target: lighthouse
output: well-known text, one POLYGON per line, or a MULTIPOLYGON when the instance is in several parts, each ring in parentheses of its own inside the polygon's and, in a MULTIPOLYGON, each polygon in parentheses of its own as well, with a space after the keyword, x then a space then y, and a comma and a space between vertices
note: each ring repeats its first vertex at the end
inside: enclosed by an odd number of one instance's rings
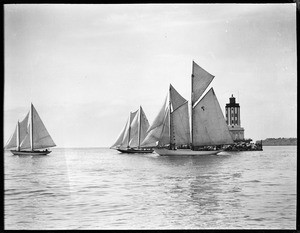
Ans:
POLYGON ((240 110, 240 108, 239 103, 236 103, 235 96, 234 98, 233 95, 229 98, 229 103, 227 103, 225 108, 226 116, 226 122, 229 128, 229 130, 232 136, 234 141, 239 141, 244 140, 244 128, 241 127, 240 110))

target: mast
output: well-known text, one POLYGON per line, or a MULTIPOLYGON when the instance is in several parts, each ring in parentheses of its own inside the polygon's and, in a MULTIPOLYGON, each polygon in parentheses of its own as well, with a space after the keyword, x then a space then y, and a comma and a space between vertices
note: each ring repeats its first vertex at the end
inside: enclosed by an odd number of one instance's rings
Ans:
POLYGON ((19 121, 18 119, 17 126, 17 151, 20 151, 20 130, 19 125, 19 121))
POLYGON ((192 63, 192 67, 191 82, 191 149, 193 149, 193 80, 194 74, 193 76, 194 60, 192 63))
POLYGON ((138 128, 138 149, 140 149, 140 143, 141 129, 141 107, 140 105, 139 114, 139 120, 138 125, 139 123, 138 128))
POLYGON ((170 96, 171 98, 170 94, 171 90, 171 85, 169 88, 169 113, 170 111, 169 118, 169 130, 170 128, 169 132, 170 146, 169 145, 170 149, 172 149, 172 132, 171 125, 172 127, 171 116, 171 100, 170 96))
POLYGON ((30 122, 30 142, 32 152, 33 150, 33 104, 31 103, 30 113, 30 117, 31 121, 30 122))
POLYGON ((131 124, 131 113, 130 111, 129 118, 129 122, 128 135, 128 141, 127 148, 129 148, 130 138, 131 124))
POLYGON ((174 134, 173 126, 173 122, 171 114, 171 86, 170 84, 169 91, 169 127, 170 131, 169 129, 170 144, 170 148, 171 150, 175 149, 175 146, 173 142, 174 137, 173 133, 174 134))

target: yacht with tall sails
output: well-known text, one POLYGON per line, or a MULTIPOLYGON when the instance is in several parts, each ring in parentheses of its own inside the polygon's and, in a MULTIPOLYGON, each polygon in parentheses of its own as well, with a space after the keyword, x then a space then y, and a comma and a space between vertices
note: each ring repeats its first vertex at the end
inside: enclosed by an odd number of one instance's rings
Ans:
POLYGON ((149 124, 148 120, 147 118, 141 106, 140 106, 138 110, 131 112, 125 125, 118 137, 116 142, 109 148, 114 149, 115 149, 123 153, 152 153, 154 149, 150 148, 141 148, 141 142, 145 139, 147 128, 148 130, 149 124))
POLYGON ((6 144, 4 148, 9 150, 15 155, 46 155, 52 152, 48 148, 57 146, 56 145, 48 132, 39 115, 32 103, 29 111, 25 117, 22 121, 18 121, 16 126, 14 132, 6 144))
POLYGON ((157 154, 162 155, 213 155, 219 153, 223 145, 228 145, 234 143, 213 88, 210 88, 204 96, 200 98, 202 96, 214 77, 209 73, 193 61, 191 81, 192 86, 191 95, 191 120, 189 114, 189 108, 188 101, 179 94, 174 87, 170 84, 169 91, 162 107, 153 122, 147 130, 147 135, 141 145, 143 147, 152 147, 157 154))

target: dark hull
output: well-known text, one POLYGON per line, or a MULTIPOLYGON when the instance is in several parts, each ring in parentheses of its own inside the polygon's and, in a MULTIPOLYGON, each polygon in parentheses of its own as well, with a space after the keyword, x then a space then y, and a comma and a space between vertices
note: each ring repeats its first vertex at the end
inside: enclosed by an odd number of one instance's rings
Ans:
POLYGON ((11 150, 11 152, 15 155, 46 155, 52 152, 50 151, 21 151, 11 150))
POLYGON ((170 150, 163 148, 156 148, 154 149, 156 153, 162 156, 174 156, 178 155, 185 156, 198 156, 211 155, 215 155, 222 151, 223 150, 213 150, 207 151, 209 150, 203 151, 194 151, 190 149, 186 149, 170 150))
POLYGON ((141 153, 143 154, 148 153, 152 153, 153 151, 153 149, 135 149, 131 148, 125 149, 119 149, 121 148, 117 149, 119 152, 124 153, 141 153))

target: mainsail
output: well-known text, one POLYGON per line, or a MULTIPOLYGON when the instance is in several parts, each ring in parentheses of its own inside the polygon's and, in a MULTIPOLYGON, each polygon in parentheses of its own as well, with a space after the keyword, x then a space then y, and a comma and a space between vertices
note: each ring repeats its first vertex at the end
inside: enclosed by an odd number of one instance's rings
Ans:
POLYGON ((202 68, 196 63, 193 60, 192 77, 192 95, 191 99, 192 105, 193 107, 194 105, 201 96, 212 81, 214 78, 214 76, 209 73, 202 68))
POLYGON ((196 105, 193 110, 193 115, 195 116, 194 120, 193 129, 193 146, 219 145, 228 144, 232 144, 233 142, 232 138, 225 120, 221 109, 215 94, 215 93, 212 87, 205 95, 196 105))
POLYGON ((30 127, 32 131, 32 147, 35 149, 39 149, 51 147, 57 146, 56 145, 48 132, 42 121, 33 105, 31 111, 33 112, 31 113, 32 121, 31 120, 32 127, 30 127))

